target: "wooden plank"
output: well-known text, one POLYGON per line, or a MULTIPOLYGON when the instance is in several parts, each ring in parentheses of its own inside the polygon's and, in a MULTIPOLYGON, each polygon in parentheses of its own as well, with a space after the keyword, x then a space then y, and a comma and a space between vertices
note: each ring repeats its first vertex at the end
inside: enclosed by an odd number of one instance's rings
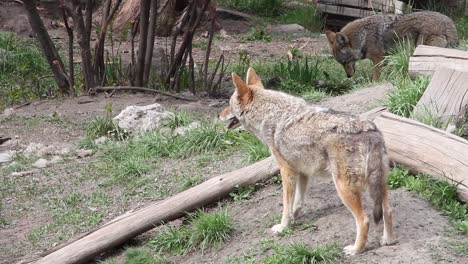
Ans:
POLYGON ((412 56, 415 57, 420 57, 424 56, 429 57, 440 57, 449 58, 468 59, 468 52, 466 51, 448 48, 437 47, 424 45, 418 45, 414 52, 412 56))
POLYGON ((409 74, 412 78, 420 74, 431 75, 436 71, 438 67, 442 67, 454 69, 460 71, 467 71, 468 67, 468 52, 464 51, 446 48, 435 47, 423 45, 419 45, 415 50, 413 54, 409 60, 409 74))
POLYGON ((340 6, 329 5, 323 4, 317 4, 318 10, 323 13, 327 13, 332 14, 341 15, 353 17, 359 17, 357 18, 365 17, 373 14, 374 13, 370 10, 366 10, 355 8, 340 6))
POLYGON ((382 133, 384 137, 390 160, 399 164, 401 164, 415 172, 427 174, 439 179, 447 180, 457 185, 457 193, 461 200, 468 201, 468 141, 464 139, 444 131, 407 118, 401 117, 384 111, 380 116, 375 117, 374 122, 382 133))
POLYGON ((463 72, 452 69, 439 67, 436 71, 424 93, 414 109, 412 116, 416 119, 427 116, 438 118, 443 122, 454 124, 459 116, 464 113, 465 107, 468 103, 468 72, 463 72))
MULTIPOLYGON (((371 5, 369 5, 369 1, 365 0, 321 0, 317 2, 320 4, 324 4, 342 6, 356 7, 367 8, 371 8, 371 5)), ((372 6, 374 6, 374 8, 379 8, 382 6, 392 6, 393 8, 393 0, 372 0, 372 6)))
POLYGON ((203 206, 219 200, 234 190, 238 186, 242 186, 259 182, 268 178, 278 173, 278 167, 274 159, 270 157, 254 164, 226 174, 216 177, 210 179, 201 184, 137 211, 119 219, 106 224, 82 238, 63 247, 38 260, 36 264, 56 264, 83 263, 90 260, 101 253, 123 243, 129 239, 155 227, 163 222, 167 222, 182 216, 187 213, 203 206))

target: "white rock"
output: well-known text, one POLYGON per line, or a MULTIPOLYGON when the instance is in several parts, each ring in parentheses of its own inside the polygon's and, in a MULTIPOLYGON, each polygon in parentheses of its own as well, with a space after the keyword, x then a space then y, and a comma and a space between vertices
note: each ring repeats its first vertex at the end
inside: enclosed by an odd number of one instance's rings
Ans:
POLYGON ((63 162, 65 160, 60 156, 53 156, 51 160, 50 159, 50 163, 54 164, 63 162))
POLYGON ((197 128, 201 127, 201 123, 199 121, 195 121, 185 127, 179 127, 175 129, 174 130, 173 135, 176 136, 182 136, 189 132, 190 131, 197 128))
POLYGON ((29 157, 37 155, 38 151, 43 148, 44 148, 44 145, 40 143, 30 143, 23 152, 23 154, 27 157, 29 157))
POLYGON ((101 144, 109 140, 110 139, 105 136, 101 136, 103 137, 100 137, 96 139, 95 139, 94 143, 95 141, 95 144, 101 144))
POLYGON ((150 105, 144 106, 130 106, 125 109, 118 115, 113 119, 118 122, 118 126, 129 131, 147 131, 156 129, 161 127, 169 123, 172 118, 174 117, 174 113, 163 110, 165 109, 159 104, 155 103, 150 105))
POLYGON ((278 33, 286 33, 291 34, 303 32, 305 31, 304 27, 300 25, 296 24, 286 24, 282 25, 278 25, 270 27, 270 31, 278 33))
POLYGON ((37 170, 32 170, 28 171, 16 172, 11 173, 11 176, 18 177, 22 177, 26 176, 31 175, 37 172, 37 170))
POLYGON ((5 152, 0 152, 0 163, 4 163, 9 162, 13 160, 16 152, 14 151, 3 151, 5 152))
POLYGON ((49 161, 46 159, 42 158, 38 160, 31 166, 38 168, 45 168, 49 165, 49 161))
POLYGON ((15 111, 14 108, 8 108, 6 109, 5 109, 3 113, 3 117, 7 118, 12 116, 13 115, 15 111))

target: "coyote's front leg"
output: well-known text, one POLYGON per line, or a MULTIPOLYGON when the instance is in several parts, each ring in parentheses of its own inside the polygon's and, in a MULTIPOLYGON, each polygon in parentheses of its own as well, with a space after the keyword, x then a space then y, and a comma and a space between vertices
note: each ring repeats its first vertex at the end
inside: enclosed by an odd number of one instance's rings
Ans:
POLYGON ((293 207, 295 192, 296 185, 297 175, 291 168, 285 166, 281 166, 280 170, 282 178, 283 192, 283 210, 281 222, 280 224, 275 225, 271 228, 274 233, 279 233, 288 227, 290 223, 293 218, 293 207))

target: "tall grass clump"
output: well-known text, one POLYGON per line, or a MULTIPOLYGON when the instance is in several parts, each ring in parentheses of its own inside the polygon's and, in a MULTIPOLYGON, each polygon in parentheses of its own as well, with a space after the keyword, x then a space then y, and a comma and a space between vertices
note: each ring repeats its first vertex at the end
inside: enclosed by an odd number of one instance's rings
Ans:
POLYGON ((414 80, 407 78, 398 79, 394 82, 395 88, 389 94, 388 100, 386 104, 389 111, 395 114, 405 117, 410 117, 412 113, 414 108, 423 94, 428 85, 430 81, 430 77, 424 76, 419 76, 414 80))
POLYGON ((217 212, 211 213, 201 210, 189 215, 188 224, 177 227, 170 227, 166 230, 158 234, 154 239, 149 242, 149 245, 159 249, 163 252, 167 252, 179 254, 185 254, 196 248, 203 250, 212 246, 216 247, 222 245, 225 241, 229 240, 234 229, 234 224, 227 210, 221 210, 217 212))
POLYGON ((125 264, 163 264, 170 263, 167 259, 163 258, 158 255, 153 254, 149 251, 143 248, 127 248, 125 256, 125 260, 122 262, 125 264))
POLYGON ((218 3, 222 6, 230 7, 241 11, 262 16, 271 17, 278 16, 281 12, 285 0, 219 0, 218 3))
POLYGON ((422 174, 412 176, 408 170, 400 167, 397 167, 390 172, 388 179, 388 184, 390 188, 397 188, 401 187, 417 193, 430 202, 435 207, 442 211, 446 215, 448 216, 457 231, 468 235, 468 205, 458 200, 457 195, 456 187, 445 180, 440 180, 432 178, 430 176, 422 174))
POLYGON ((303 7, 297 7, 286 10, 280 17, 280 21, 285 24, 298 24, 302 26, 308 30, 315 32, 319 32, 323 27, 324 23, 318 10, 316 5, 312 5, 305 2, 303 7))
POLYGON ((316 264, 323 263, 334 263, 341 256, 341 252, 340 248, 336 245, 331 245, 319 246, 313 249, 302 243, 295 243, 290 245, 284 246, 274 244, 272 250, 273 248, 274 253, 263 260, 263 263, 268 264, 287 264, 308 263, 312 263, 316 264))
POLYGON ((468 16, 463 16, 463 15, 454 19, 455 25, 457 29, 458 34, 461 41, 465 41, 468 40, 468 16))
POLYGON ((409 68, 409 59, 414 51, 415 47, 414 44, 407 40, 403 40, 398 42, 394 48, 390 50, 389 55, 385 56, 384 60, 382 62, 383 69, 382 70, 382 75, 386 80, 391 81, 400 79, 405 78, 409 78, 408 72, 409 68))
POLYGON ((57 89, 52 73, 46 60, 41 51, 34 42, 27 40, 23 40, 14 33, 0 32, 0 110, 10 105, 27 101, 32 99, 56 95, 57 89))
POLYGON ((390 112, 405 117, 410 117, 413 110, 419 100, 430 82, 430 77, 424 76, 419 76, 413 80, 409 77, 408 71, 409 67, 409 60, 414 50, 414 44, 406 40, 402 40, 390 51, 388 56, 385 57, 382 63, 383 65, 382 74, 383 78, 391 82, 396 88, 389 93, 388 100, 386 104, 390 112))

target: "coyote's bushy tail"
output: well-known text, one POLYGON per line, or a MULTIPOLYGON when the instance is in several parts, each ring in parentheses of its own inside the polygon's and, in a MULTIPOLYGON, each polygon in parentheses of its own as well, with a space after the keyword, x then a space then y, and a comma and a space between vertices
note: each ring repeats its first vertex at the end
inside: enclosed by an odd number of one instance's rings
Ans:
POLYGON ((383 201, 384 195, 386 191, 386 182, 389 169, 388 164, 387 152, 386 151, 385 146, 378 146, 375 150, 377 151, 372 154, 371 159, 373 159, 373 162, 367 162, 370 164, 375 164, 375 166, 368 166, 369 184, 369 192, 371 197, 374 202, 373 215, 374 221, 377 225, 383 217, 383 201))

